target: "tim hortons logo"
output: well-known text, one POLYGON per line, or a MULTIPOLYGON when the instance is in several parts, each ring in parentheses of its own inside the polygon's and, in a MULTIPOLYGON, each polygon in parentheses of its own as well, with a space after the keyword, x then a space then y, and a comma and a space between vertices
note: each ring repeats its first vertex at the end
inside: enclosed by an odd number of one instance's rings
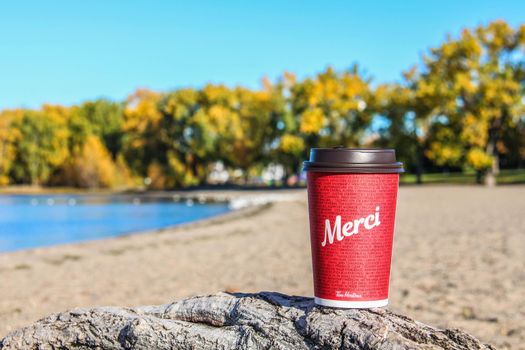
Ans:
POLYGON ((325 230, 324 239, 321 245, 324 247, 328 244, 333 244, 335 238, 338 241, 342 241, 346 237, 348 237, 359 233, 360 226, 364 227, 364 229, 369 230, 380 225, 379 213, 380 207, 376 206, 375 214, 371 214, 365 217, 353 220, 347 222, 342 225, 341 215, 337 215, 335 221, 334 225, 332 230, 331 224, 329 219, 325 219, 325 230))

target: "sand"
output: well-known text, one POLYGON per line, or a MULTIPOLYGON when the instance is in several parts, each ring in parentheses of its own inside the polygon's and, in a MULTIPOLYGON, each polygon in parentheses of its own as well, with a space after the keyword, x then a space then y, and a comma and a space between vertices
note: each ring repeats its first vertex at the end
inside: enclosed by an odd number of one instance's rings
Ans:
MULTIPOLYGON (((269 290, 292 294, 312 296, 312 290, 306 195, 304 190, 287 191, 287 200, 241 210, 208 220, 161 231, 83 243, 0 254, 0 337, 14 329, 28 324, 48 314, 72 308, 100 305, 137 305, 166 303, 184 297, 221 291, 252 291, 269 290)), ((525 186, 510 186, 490 189, 472 186, 437 186, 433 187, 404 187, 400 189, 391 283, 390 308, 426 323, 441 327, 460 328, 500 348, 525 349, 525 186)), ((248 198, 262 196, 261 192, 231 192, 218 194, 248 198)))

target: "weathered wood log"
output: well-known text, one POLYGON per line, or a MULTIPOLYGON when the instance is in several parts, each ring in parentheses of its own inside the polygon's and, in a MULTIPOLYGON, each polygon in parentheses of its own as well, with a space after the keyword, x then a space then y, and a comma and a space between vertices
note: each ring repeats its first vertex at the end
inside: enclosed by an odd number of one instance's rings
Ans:
POLYGON ((369 309, 337 309, 316 307, 311 298, 290 296, 268 292, 255 294, 221 294, 191 298, 165 305, 131 308, 107 307, 74 310, 49 316, 28 327, 12 332, 0 342, 0 350, 15 349, 320 349, 495 349, 489 345, 483 344, 472 336, 455 329, 440 330, 415 321, 407 317, 395 314, 383 308, 369 309))

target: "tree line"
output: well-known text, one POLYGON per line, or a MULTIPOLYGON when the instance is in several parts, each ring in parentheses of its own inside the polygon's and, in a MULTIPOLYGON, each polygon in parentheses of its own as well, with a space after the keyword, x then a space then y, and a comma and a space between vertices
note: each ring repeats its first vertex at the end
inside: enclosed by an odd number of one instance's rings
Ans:
POLYGON ((330 67, 313 77, 298 79, 288 72, 272 82, 264 78, 260 89, 209 84, 200 89, 186 88, 164 93, 141 89, 122 102, 100 99, 73 106, 44 105, 39 109, 13 109, 0 111, 0 185, 23 184, 93 188, 135 187, 145 185, 155 189, 176 188, 207 184, 211 170, 219 161, 230 173, 240 174, 239 182, 257 177, 270 164, 283 166, 285 179, 297 175, 310 148, 340 145, 351 147, 394 147, 408 171, 421 175, 424 171, 473 170, 490 183, 501 166, 508 168, 522 167, 525 162, 525 25, 514 28, 501 20, 463 31, 456 37, 449 36, 440 46, 429 50, 424 56, 421 64, 405 72, 400 83, 377 84, 356 65, 344 71, 336 71, 330 67))

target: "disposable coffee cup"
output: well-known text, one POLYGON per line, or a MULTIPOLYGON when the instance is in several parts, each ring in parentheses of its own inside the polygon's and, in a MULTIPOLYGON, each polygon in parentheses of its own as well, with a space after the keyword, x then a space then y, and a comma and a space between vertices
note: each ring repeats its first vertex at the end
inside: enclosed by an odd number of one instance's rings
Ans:
POLYGON ((395 151, 391 149, 354 149, 335 147, 336 148, 311 148, 309 161, 304 161, 304 169, 307 174, 308 197, 315 303, 323 306, 345 308, 369 308, 386 306, 388 302, 389 285, 399 174, 403 172, 403 164, 396 161, 395 151))

